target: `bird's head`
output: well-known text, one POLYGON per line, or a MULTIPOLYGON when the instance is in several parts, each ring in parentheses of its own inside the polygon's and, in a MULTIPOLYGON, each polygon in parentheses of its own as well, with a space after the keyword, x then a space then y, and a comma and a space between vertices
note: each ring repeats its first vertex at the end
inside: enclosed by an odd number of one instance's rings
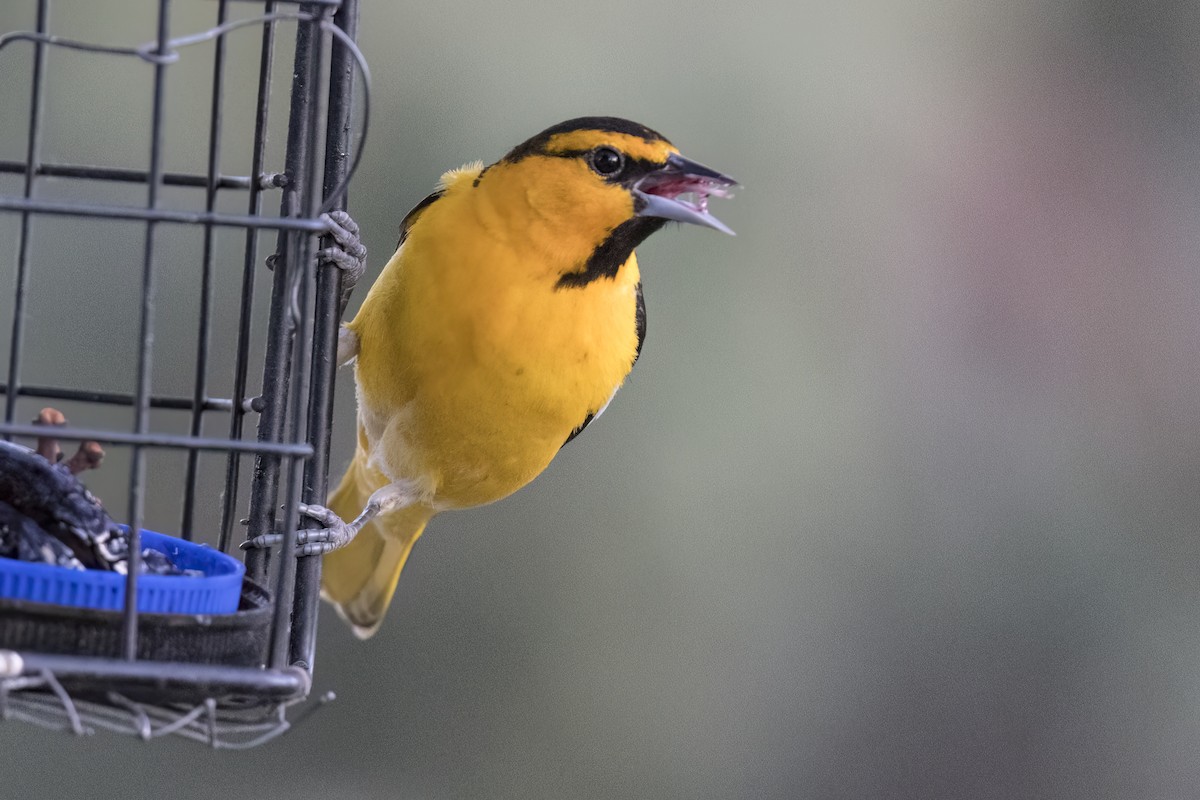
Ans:
POLYGON ((709 196, 727 197, 736 180, 684 157, 663 135, 636 123, 613 117, 587 117, 562 122, 525 141, 483 172, 476 185, 484 184, 503 214, 527 216, 525 229, 562 264, 562 284, 583 283, 598 277, 613 277, 638 244, 670 220, 700 225, 731 234, 731 230, 707 211, 709 196))

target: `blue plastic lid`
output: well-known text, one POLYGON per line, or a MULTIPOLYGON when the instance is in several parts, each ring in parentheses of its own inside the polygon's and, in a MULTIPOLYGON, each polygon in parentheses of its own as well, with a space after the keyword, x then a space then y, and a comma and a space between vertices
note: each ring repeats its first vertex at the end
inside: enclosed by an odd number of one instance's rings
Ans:
MULTIPOLYGON (((137 604, 139 613, 186 614, 228 614, 237 611, 245 567, 241 561, 209 547, 151 531, 142 530, 140 546, 164 553, 181 569, 202 571, 204 576, 176 576, 140 574, 137 583, 137 604)), ((126 575, 103 570, 76 570, 50 565, 0 557, 0 596, 40 603, 111 610, 124 609, 126 575)))

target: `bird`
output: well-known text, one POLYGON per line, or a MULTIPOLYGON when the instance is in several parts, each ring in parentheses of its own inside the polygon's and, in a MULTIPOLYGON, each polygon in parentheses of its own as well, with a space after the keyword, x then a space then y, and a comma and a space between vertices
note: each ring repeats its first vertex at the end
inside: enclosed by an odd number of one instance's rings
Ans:
MULTIPOLYGON (((403 217, 398 247, 369 290, 356 315, 339 331, 338 362, 354 364, 357 405, 357 442, 352 461, 325 505, 302 505, 299 512, 324 527, 297 532, 298 556, 323 556, 322 592, 361 639, 378 631, 411 550, 431 519, 440 512, 484 505, 511 495, 543 472, 560 449, 603 413, 639 357, 646 334, 646 313, 635 247, 672 220, 734 233, 708 211, 709 196, 728 197, 737 181, 686 157, 659 132, 618 117, 584 117, 561 122, 533 136, 487 167, 478 161, 444 173, 435 191, 403 217)), ((343 213, 333 226, 335 239, 355 256, 332 259, 345 268, 366 254, 356 240, 357 226, 343 213)), ((245 545, 265 548, 283 541, 279 533, 254 536, 245 545)))

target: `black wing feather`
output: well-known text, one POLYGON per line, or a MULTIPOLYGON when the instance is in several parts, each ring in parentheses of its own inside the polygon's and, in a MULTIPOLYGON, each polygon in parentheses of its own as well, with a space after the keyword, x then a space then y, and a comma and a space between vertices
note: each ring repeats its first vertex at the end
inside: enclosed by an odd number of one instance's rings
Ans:
POLYGON ((636 301, 635 320, 637 335, 637 345, 633 362, 635 365, 640 355, 646 335, 647 329, 647 316, 642 284, 640 279, 635 288, 636 294, 636 301))
POLYGON ((397 249, 403 244, 407 237, 411 228, 423 211, 427 208, 434 202, 444 195, 445 189, 440 189, 433 192, 418 203, 405 215, 400 224, 400 237, 397 243, 397 249))

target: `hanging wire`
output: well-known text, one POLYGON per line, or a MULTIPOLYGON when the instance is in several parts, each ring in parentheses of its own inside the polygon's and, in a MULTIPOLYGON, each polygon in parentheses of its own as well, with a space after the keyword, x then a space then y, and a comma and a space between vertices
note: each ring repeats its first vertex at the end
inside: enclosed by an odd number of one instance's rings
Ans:
MULTIPOLYGON (((363 85, 361 133, 346 175, 322 203, 319 213, 323 214, 337 207, 360 163, 369 130, 371 89, 370 71, 365 56, 352 38, 330 21, 315 15, 301 12, 272 12, 254 17, 231 21, 200 32, 166 40, 166 52, 158 52, 158 42, 153 41, 134 46, 116 46, 96 44, 45 33, 29 31, 16 31, 0 35, 0 50, 15 41, 27 41, 87 52, 136 57, 153 64, 170 64, 178 61, 180 48, 211 41, 232 31, 245 27, 276 21, 291 20, 305 22, 317 22, 322 30, 334 36, 351 54, 357 65, 363 85)), ((323 224, 316 232, 325 232, 330 229, 323 224)))

